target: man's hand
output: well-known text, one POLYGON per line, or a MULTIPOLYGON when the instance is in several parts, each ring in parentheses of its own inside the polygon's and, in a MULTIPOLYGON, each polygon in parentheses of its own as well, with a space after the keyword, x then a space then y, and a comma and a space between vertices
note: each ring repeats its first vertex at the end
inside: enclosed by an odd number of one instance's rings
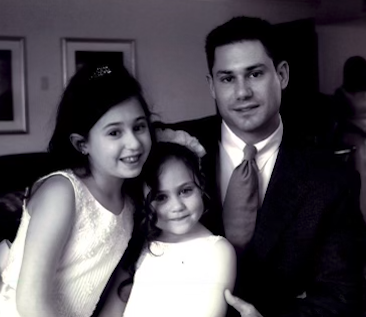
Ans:
POLYGON ((227 288, 224 293, 225 299, 227 303, 233 307, 240 313, 241 317, 263 317, 255 308, 254 306, 246 302, 239 298, 232 295, 230 291, 227 288))

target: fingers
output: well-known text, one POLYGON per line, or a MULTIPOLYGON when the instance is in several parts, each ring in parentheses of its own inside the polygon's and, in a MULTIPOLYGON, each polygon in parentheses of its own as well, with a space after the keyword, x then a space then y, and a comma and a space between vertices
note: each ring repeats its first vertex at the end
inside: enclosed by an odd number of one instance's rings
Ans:
POLYGON ((262 317, 262 315, 256 310, 254 306, 244 301, 237 297, 232 295, 230 291, 227 288, 224 292, 225 299, 227 303, 236 309, 241 315, 241 317, 262 317))
POLYGON ((134 285, 130 284, 126 286, 121 290, 120 296, 121 300, 125 303, 127 303, 128 300, 132 289, 132 286, 134 285))
POLYGON ((235 309, 239 311, 237 307, 239 306, 237 305, 241 305, 238 302, 238 298, 232 295, 230 291, 227 288, 224 292, 225 299, 227 303, 235 308, 235 309))

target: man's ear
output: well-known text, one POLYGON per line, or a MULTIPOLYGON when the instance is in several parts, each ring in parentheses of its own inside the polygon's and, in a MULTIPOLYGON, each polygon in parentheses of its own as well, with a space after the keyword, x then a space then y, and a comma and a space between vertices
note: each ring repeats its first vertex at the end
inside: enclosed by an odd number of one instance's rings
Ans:
POLYGON ((206 75, 206 79, 208 83, 211 95, 214 99, 216 99, 216 95, 213 81, 212 75, 208 74, 206 75))
POLYGON ((288 86, 289 78, 289 66, 287 62, 286 61, 282 61, 277 65, 277 69, 276 69, 278 77, 279 77, 282 90, 286 88, 288 86))
POLYGON ((72 133, 69 138, 74 148, 79 152, 84 155, 87 155, 88 153, 87 147, 86 140, 84 137, 79 134, 75 133, 72 133))

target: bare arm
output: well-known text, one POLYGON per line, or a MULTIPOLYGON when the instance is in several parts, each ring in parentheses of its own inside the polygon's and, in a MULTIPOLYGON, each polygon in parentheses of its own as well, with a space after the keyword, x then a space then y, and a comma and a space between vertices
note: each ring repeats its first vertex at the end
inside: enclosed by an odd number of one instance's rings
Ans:
POLYGON ((17 308, 21 316, 33 317, 60 317, 58 312, 51 297, 54 278, 63 249, 68 239, 74 221, 75 211, 75 199, 73 187, 69 180, 61 176, 55 176, 45 181, 30 200, 28 207, 31 218, 27 233, 23 258, 16 295, 17 299, 17 308))
POLYGON ((225 316, 227 310, 227 306, 224 297, 224 290, 227 289, 232 291, 234 287, 236 276, 236 256, 235 251, 232 245, 225 239, 217 242, 215 246, 216 247, 215 260, 218 265, 217 270, 217 283, 221 288, 217 290, 217 294, 212 294, 213 296, 217 296, 217 299, 212 298, 211 305, 212 313, 210 316, 220 317, 225 316))

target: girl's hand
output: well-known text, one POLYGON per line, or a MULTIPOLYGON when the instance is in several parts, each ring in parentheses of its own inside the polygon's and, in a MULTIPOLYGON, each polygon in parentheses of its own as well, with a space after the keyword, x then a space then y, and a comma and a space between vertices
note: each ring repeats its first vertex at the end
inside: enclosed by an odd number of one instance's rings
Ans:
POLYGON ((231 294, 231 293, 227 288, 224 292, 225 299, 228 304, 233 307, 240 313, 241 317, 263 317, 255 308, 254 306, 231 294))

